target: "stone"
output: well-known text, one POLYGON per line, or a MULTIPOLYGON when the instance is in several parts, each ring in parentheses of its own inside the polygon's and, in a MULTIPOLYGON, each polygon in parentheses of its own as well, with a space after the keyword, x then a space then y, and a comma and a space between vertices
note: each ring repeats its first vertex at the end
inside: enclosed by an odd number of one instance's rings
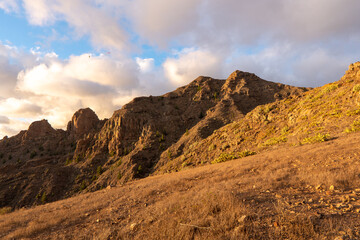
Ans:
POLYGON ((31 124, 28 129, 25 133, 22 138, 23 142, 25 140, 30 140, 43 137, 49 137, 55 134, 56 134, 56 130, 52 128, 52 127, 48 122, 48 121, 44 119, 40 121, 36 121, 31 124))
POLYGON ((244 223, 248 217, 247 215, 245 215, 241 216, 238 220, 238 221, 240 224, 244 224, 244 223))
POLYGON ((130 230, 133 231, 135 230, 138 225, 137 223, 132 223, 130 226, 130 230))
POLYGON ((76 112, 73 116, 71 121, 68 123, 67 130, 70 134, 73 134, 77 136, 81 136, 90 132, 95 129, 100 121, 94 111, 89 108, 84 108, 86 109, 81 109, 76 112))

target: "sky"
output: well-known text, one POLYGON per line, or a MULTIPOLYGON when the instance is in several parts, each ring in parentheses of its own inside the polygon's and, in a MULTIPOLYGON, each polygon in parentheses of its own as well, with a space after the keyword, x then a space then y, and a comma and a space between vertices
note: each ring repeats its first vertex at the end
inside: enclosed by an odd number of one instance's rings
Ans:
POLYGON ((54 128, 64 128, 76 110, 89 106, 102 118, 110 118, 113 112, 137 96, 160 95, 187 84, 200 75, 223 79, 236 70, 252 72, 264 79, 296 86, 315 87, 339 80, 350 63, 360 60, 360 1, 354 0, 196 0, 0 0, 0 138, 17 134, 21 130, 26 130, 32 121, 47 119, 54 128))

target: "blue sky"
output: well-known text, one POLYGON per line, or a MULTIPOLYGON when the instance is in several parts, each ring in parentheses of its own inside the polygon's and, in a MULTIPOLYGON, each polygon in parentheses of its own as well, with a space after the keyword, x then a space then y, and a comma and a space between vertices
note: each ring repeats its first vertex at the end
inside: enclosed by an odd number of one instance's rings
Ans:
POLYGON ((267 80, 298 86, 314 87, 338 80, 343 74, 349 64, 359 60, 360 24, 360 2, 355 0, 295 0, 291 1, 277 0, 225 0, 221 1, 211 0, 73 0, 0 0, 0 137, 14 135, 33 121, 45 118, 56 128, 64 128, 74 112, 80 108, 91 107, 101 118, 110 117, 113 112, 136 96, 162 94, 190 82, 201 74, 224 79, 236 69, 252 72, 267 80))

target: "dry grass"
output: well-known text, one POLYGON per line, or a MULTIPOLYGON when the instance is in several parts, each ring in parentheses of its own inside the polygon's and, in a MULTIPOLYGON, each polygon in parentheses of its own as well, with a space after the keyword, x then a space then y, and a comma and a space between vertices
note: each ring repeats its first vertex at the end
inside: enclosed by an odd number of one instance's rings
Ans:
POLYGON ((275 150, 224 163, 206 166, 175 173, 151 177, 116 187, 28 209, 23 209, 0 216, 0 238, 5 239, 145 239, 333 239, 337 236, 348 236, 356 239, 360 237, 360 220, 356 211, 360 208, 360 192, 351 193, 360 185, 359 147, 360 133, 355 133, 325 142, 275 150), (328 191, 331 185, 335 186, 333 191, 328 191))

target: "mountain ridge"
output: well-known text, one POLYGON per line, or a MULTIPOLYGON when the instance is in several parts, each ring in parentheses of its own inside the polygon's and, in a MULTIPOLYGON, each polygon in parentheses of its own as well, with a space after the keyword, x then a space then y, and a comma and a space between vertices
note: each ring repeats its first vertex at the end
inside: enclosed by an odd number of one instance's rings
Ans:
POLYGON ((5 174, 0 177, 0 201, 3 206, 21 207, 44 202, 53 201, 71 196, 80 192, 93 191, 107 186, 126 182, 153 174, 169 156, 174 157, 180 154, 185 145, 209 136, 217 129, 237 119, 241 119, 250 111, 258 105, 276 101, 289 96, 301 94, 309 89, 293 87, 278 83, 273 83, 262 79, 253 74, 235 70, 226 80, 220 80, 209 77, 199 77, 187 85, 160 96, 138 97, 115 112, 111 118, 100 120, 91 109, 81 109, 77 111, 69 122, 66 130, 54 130, 46 120, 38 121, 30 125, 29 129, 11 138, 5 138, 0 141, 0 152, 3 156, 0 160, 0 169, 10 168, 5 174), (170 153, 167 149, 176 144, 176 152, 170 153), (46 196, 46 201, 39 199, 42 195, 46 196), (59 179, 64 175, 64 180, 59 179))

